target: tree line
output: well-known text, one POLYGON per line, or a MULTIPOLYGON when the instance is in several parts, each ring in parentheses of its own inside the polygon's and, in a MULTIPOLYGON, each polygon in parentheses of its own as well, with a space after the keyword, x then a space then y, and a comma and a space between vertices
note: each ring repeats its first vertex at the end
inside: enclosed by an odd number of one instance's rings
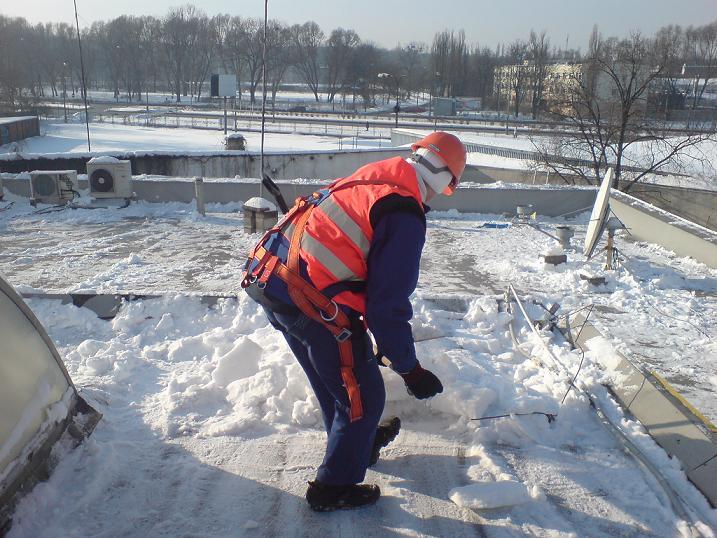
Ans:
MULTIPOLYGON (((493 95, 495 67, 518 64, 533 64, 531 76, 522 76, 522 69, 511 82, 516 110, 522 106, 538 116, 548 64, 559 61, 578 62, 584 58, 579 51, 552 46, 546 34, 532 31, 529 37, 493 47, 467 43, 464 31, 437 31, 431 44, 415 42, 387 49, 363 39, 352 29, 336 28, 327 34, 314 21, 290 25, 271 19, 266 34, 266 77, 272 100, 283 83, 298 82, 308 87, 318 102, 322 93, 332 103, 338 96, 360 98, 367 105, 373 104, 377 91, 403 100, 418 92, 447 97, 460 96, 482 97, 487 105, 500 96, 493 95)), ((140 101, 146 92, 171 92, 179 102, 182 95, 205 96, 211 72, 235 73, 253 103, 262 79, 264 34, 263 20, 223 14, 211 16, 190 4, 170 9, 163 17, 125 15, 108 21, 97 21, 82 30, 86 82, 89 89, 109 90, 118 98, 140 101)), ((25 19, 0 16, 0 101, 15 103, 80 92, 80 62, 74 26, 63 23, 29 24, 25 19)), ((670 26, 659 31, 658 35, 676 42, 670 68, 677 72, 682 65, 703 66, 713 75, 717 66, 717 22, 700 27, 670 26)), ((697 77, 692 106, 696 105, 710 79, 697 77)))

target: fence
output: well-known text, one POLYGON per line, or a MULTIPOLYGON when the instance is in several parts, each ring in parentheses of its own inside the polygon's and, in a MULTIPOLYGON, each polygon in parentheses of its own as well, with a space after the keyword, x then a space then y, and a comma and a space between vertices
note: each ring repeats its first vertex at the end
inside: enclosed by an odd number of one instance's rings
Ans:
MULTIPOLYGON (((495 146, 464 142, 466 149, 469 153, 478 153, 534 162, 539 163, 546 159, 572 166, 591 168, 595 165, 591 160, 568 158, 549 154, 543 155, 538 152, 495 146)), ((399 146, 411 143, 424 137, 426 133, 418 133, 406 130, 394 129, 391 134, 391 138, 393 146, 399 146)), ((643 172, 644 168, 623 165, 621 170, 631 172, 643 172)), ((654 175, 673 175, 667 172, 654 171, 654 175)))

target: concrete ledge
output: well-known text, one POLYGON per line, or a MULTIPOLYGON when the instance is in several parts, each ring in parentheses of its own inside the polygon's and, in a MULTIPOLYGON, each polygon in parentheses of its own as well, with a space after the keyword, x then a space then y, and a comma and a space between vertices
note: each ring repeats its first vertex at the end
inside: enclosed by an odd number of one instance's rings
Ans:
POLYGON ((611 195, 611 209, 624 224, 635 238, 660 245, 672 251, 681 256, 689 256, 713 268, 717 268, 717 233, 626 194, 613 191, 611 195))
MULTIPOLYGON (((663 379, 653 372, 644 372, 623 355, 615 352, 621 358, 617 366, 609 368, 602 362, 603 368, 614 372, 621 383, 608 386, 620 405, 631 413, 645 428, 651 437, 670 455, 679 459, 688 478, 705 496, 713 508, 717 506, 717 428, 680 396, 678 392, 663 379)), ((586 343, 594 337, 603 336, 589 321, 584 326, 575 343, 584 349, 588 347, 586 343)), ((582 314, 577 314, 572 324, 580 327, 586 319, 582 314)))
MULTIPOLYGON (((227 151, 212 152, 117 152, 58 154, 0 154, 0 172, 17 173, 35 170, 73 169, 86 174, 86 164, 91 158, 102 155, 131 161, 133 175, 143 174, 182 177, 227 178, 260 178, 260 154, 255 152, 227 151)), ((409 148, 387 148, 364 150, 266 152, 264 162, 264 172, 277 179, 312 178, 328 180, 349 175, 361 166, 382 159, 409 154, 409 148)))
MULTIPOLYGON (((24 299, 58 300, 63 304, 72 304, 78 307, 87 308, 92 311, 101 319, 107 320, 112 319, 116 316, 123 303, 139 300, 160 298, 164 296, 155 292, 150 293, 121 291, 114 293, 87 293, 83 292, 77 293, 21 293, 24 299)), ((214 305, 221 299, 228 298, 233 300, 239 297, 235 294, 226 294, 222 295, 214 294, 191 294, 187 293, 182 295, 199 299, 202 304, 210 307, 214 305)))
MULTIPOLYGON (((511 188, 485 188, 478 185, 461 186, 456 194, 450 197, 440 197, 431 203, 431 208, 438 211, 455 210, 462 212, 497 214, 508 213, 514 216, 517 205, 532 205, 539 215, 553 217, 590 209, 594 203, 596 193, 594 189, 564 187, 560 188, 519 187, 511 188)), ((176 202, 191 203, 195 198, 195 191, 193 179, 138 179, 134 178, 132 187, 138 200, 152 202, 176 202)), ((259 182, 255 180, 230 180, 220 181, 204 180, 204 194, 206 203, 224 203, 244 201, 259 194, 259 182)), ((310 194, 328 183, 322 180, 299 182, 277 181, 289 205, 298 197, 310 194)), ((29 197, 29 183, 28 179, 6 178, 4 184, 7 191, 20 196, 29 197)), ((88 189, 87 181, 83 179, 78 181, 80 189, 88 189)))

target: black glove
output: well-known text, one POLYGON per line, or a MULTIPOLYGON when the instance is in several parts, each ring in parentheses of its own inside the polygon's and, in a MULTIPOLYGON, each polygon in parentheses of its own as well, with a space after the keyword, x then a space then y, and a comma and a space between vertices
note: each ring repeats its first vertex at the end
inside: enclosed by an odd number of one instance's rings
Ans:
POLYGON ((434 396, 443 391, 443 387, 439 379, 430 371, 422 368, 419 362, 410 372, 404 374, 400 374, 406 385, 408 392, 417 399, 426 399, 434 396))

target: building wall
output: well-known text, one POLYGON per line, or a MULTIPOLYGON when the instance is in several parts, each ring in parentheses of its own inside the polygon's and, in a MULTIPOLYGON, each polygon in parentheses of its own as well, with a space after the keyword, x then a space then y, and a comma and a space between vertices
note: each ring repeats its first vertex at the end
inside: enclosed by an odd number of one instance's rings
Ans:
MULTIPOLYGON (((613 101, 618 98, 617 87, 613 79, 604 71, 593 69, 586 63, 558 63, 547 65, 542 97, 544 108, 561 113, 569 112, 570 107, 566 103, 580 84, 590 87, 594 98, 604 105, 613 101)), ((506 100, 508 100, 510 109, 514 109, 515 97, 515 92, 511 85, 517 76, 523 76, 524 95, 521 108, 529 109, 532 86, 532 82, 536 75, 535 65, 526 62, 525 64, 496 67, 494 71, 494 96, 503 103, 500 108, 506 108, 506 100)), ((623 78, 629 76, 629 70, 627 66, 617 65, 613 67, 618 77, 623 78)), ((637 83, 641 84, 649 74, 649 69, 645 66, 637 76, 637 83)), ((645 101, 639 101, 637 106, 645 108, 645 101)))
MULTIPOLYGON (((154 175, 184 177, 231 178, 238 177, 260 178, 260 155, 253 152, 228 152, 183 154, 169 152, 148 154, 137 152, 108 152, 102 154, 132 161, 132 175, 154 175)), ((409 148, 387 148, 389 149, 298 152, 284 153, 272 152, 265 155, 264 171, 275 179, 294 179, 298 178, 331 179, 348 175, 360 167, 371 162, 409 153, 409 148)), ((68 156, 34 156, 27 158, 18 158, 14 155, 0 155, 0 172, 16 173, 37 170, 76 170, 80 173, 86 173, 86 162, 95 155, 87 153, 68 156)))
POLYGON ((25 117, 18 117, 0 118, 0 145, 8 144, 12 142, 16 142, 34 136, 39 136, 40 134, 38 117, 27 116, 25 117))

